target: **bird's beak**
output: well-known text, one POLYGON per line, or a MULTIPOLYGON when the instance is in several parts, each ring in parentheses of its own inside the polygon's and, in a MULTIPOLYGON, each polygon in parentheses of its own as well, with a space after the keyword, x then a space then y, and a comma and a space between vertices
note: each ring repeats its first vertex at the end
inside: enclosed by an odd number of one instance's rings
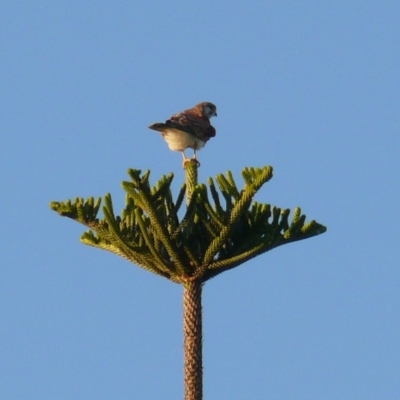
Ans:
POLYGON ((214 116, 217 116, 217 112, 216 113, 215 111, 214 116))

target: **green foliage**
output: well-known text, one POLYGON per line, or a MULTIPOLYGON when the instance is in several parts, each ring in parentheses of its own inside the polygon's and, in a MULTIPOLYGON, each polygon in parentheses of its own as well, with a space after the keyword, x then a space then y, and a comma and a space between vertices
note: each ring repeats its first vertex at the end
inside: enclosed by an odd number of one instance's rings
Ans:
POLYGON ((198 164, 189 161, 186 165, 186 183, 181 189, 175 202, 171 190, 173 175, 164 176, 152 187, 149 182, 150 172, 130 169, 128 171, 131 181, 122 182, 122 186, 126 193, 126 204, 120 216, 115 216, 110 193, 105 195, 102 210, 104 215, 103 219, 97 218, 101 200, 76 198, 74 202, 52 202, 50 208, 62 215, 73 219, 91 228, 80 237, 83 243, 115 253, 148 270, 178 283, 184 284, 195 279, 204 282, 265 252, 281 245, 315 236, 326 231, 326 227, 313 220, 305 224, 306 216, 301 214, 301 208, 295 208, 291 222, 289 219, 290 210, 263 204, 253 201, 253 197, 262 186, 272 178, 272 167, 256 168, 246 168, 241 172, 245 183, 243 190, 239 190, 230 171, 216 176, 217 189, 213 179, 209 177, 208 186, 197 183, 197 172, 198 164), (186 210, 180 211, 186 196, 186 210))

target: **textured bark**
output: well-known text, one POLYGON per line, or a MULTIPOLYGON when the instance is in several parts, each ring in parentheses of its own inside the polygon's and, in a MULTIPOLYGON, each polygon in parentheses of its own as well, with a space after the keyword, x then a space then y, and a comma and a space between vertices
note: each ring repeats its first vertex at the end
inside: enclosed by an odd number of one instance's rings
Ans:
POLYGON ((193 281, 184 285, 184 297, 183 301, 184 317, 184 348, 185 358, 184 362, 185 400, 203 400, 203 389, 202 385, 203 377, 202 354, 202 306, 201 302, 202 288, 202 283, 199 281, 193 281))

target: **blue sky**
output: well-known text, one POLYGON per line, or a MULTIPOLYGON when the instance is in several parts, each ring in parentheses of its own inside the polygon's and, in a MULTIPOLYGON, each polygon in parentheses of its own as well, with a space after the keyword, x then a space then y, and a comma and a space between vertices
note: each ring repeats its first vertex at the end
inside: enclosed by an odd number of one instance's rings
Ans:
POLYGON ((50 211, 49 201, 112 193, 117 212, 123 207, 124 195, 120 185, 128 168, 151 169, 153 183, 165 173, 174 172, 176 189, 184 181, 180 153, 170 152, 159 134, 146 127, 203 100, 218 105, 217 134, 200 153, 200 181, 231 169, 241 187, 240 171, 246 166, 274 166, 274 178, 257 195, 256 200, 286 208, 301 206, 306 216, 329 226, 326 235, 278 248, 209 282, 204 289, 204 373, 205 399, 308 399, 394 399, 400 396, 400 271, 399 267, 400 71, 400 3, 393 1, 207 1, 190 3, 181 1, 19 1, 3 1, 1 8, 0 123, 0 151, 2 222, 0 285, 0 398, 15 400, 50 399, 182 399, 182 288, 111 254, 82 245, 78 240, 85 228, 50 211))

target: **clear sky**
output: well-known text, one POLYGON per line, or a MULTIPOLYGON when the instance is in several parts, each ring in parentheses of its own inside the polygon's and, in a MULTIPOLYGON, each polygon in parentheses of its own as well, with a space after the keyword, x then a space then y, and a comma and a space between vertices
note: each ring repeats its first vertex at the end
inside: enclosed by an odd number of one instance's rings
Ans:
POLYGON ((218 133, 199 154, 201 181, 231 169, 241 187, 240 171, 246 166, 274 166, 274 177, 260 192, 255 200, 289 209, 299 205, 307 216, 328 226, 327 234, 278 248, 207 283, 204 292, 204 383, 206 399, 335 400, 339 399, 390 400, 400 398, 400 264, 399 260, 400 148, 400 3, 396 1, 201 1, 2 1, 0 14, 1 50, 0 77, 1 261, 0 278, 0 398, 13 400, 140 399, 182 399, 182 288, 116 256, 81 244, 79 238, 86 228, 49 210, 50 201, 112 193, 117 212, 123 207, 124 195, 121 186, 128 168, 151 169, 153 183, 165 173, 174 172, 176 189, 184 180, 180 153, 171 152, 159 134, 146 127, 201 101, 211 101, 218 106, 218 117, 213 121, 218 133))

